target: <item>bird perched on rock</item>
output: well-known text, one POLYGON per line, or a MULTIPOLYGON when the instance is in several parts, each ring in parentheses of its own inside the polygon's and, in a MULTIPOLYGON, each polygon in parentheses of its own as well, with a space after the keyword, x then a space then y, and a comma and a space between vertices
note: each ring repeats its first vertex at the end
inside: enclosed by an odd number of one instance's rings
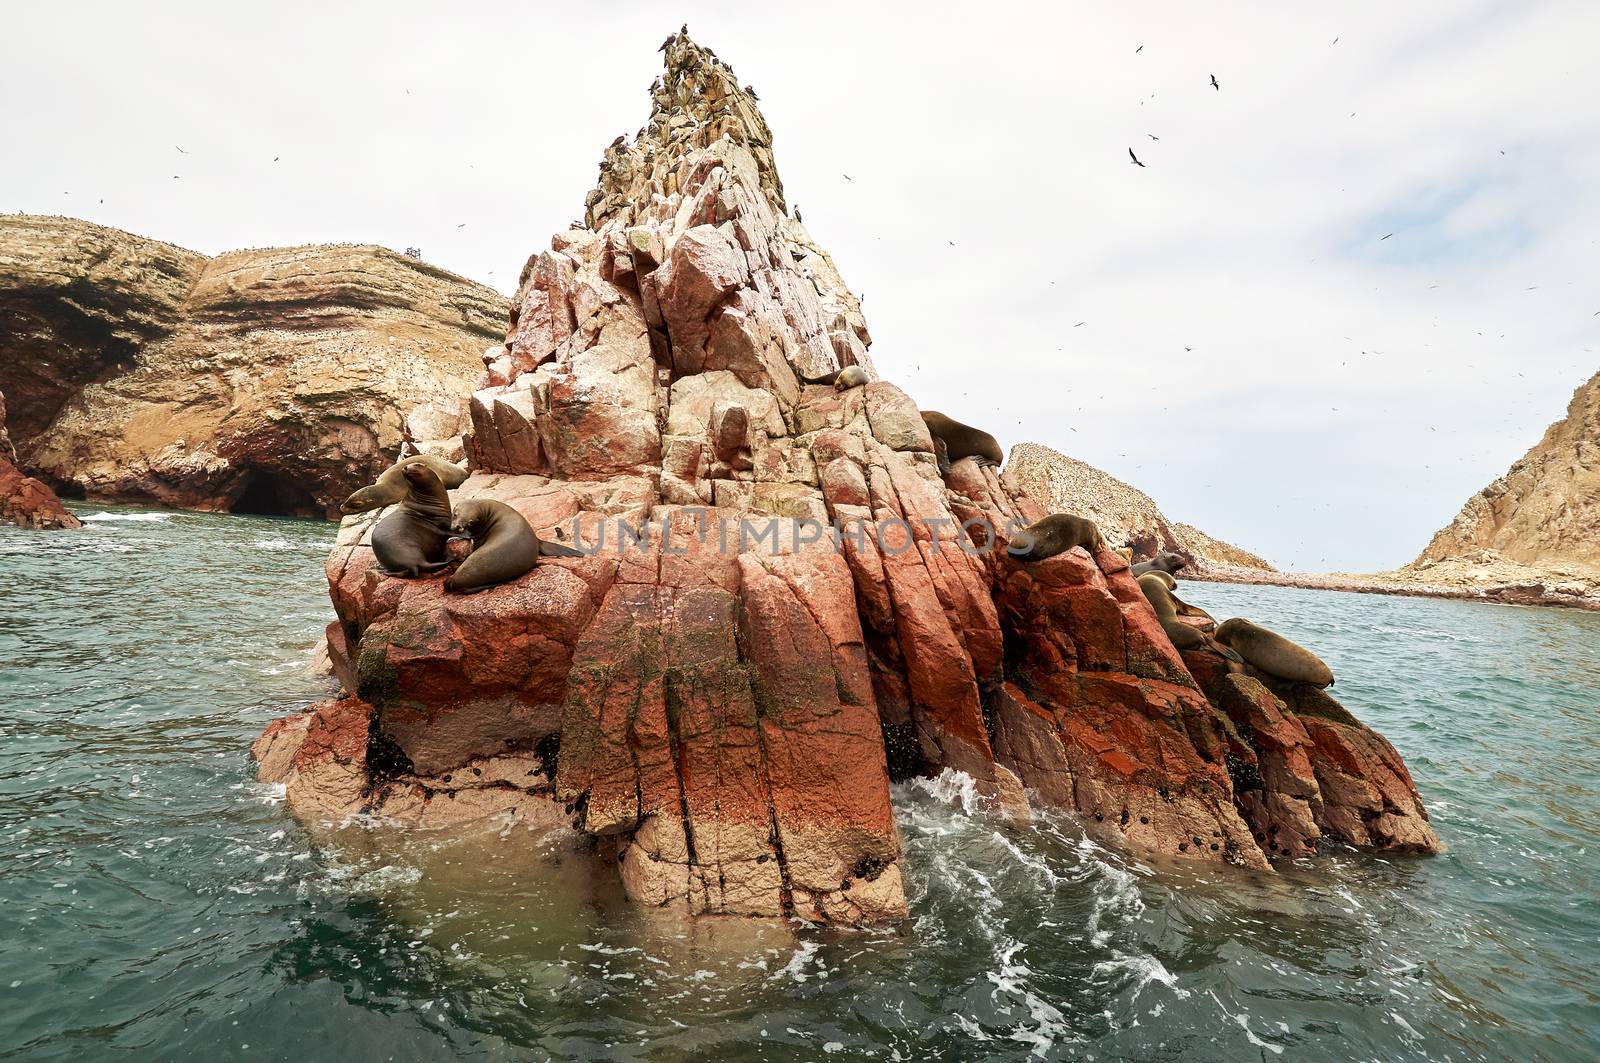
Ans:
POLYGON ((803 221, 798 204, 796 204, 793 210, 794 217, 797 222, 803 221))
POLYGON ((614 149, 623 145, 626 141, 626 134, 621 134, 610 143, 610 148, 614 149))
POLYGON ((1136 155, 1130 147, 1128 151, 1133 164, 1141 167, 1145 167, 1144 163, 1138 159, 1136 155))
POLYGON ((668 34, 669 35, 658 48, 658 52, 664 52, 673 42, 676 36, 668 34))
POLYGON ((746 85, 744 88, 744 92, 754 100, 758 100, 760 99, 752 85, 746 85))

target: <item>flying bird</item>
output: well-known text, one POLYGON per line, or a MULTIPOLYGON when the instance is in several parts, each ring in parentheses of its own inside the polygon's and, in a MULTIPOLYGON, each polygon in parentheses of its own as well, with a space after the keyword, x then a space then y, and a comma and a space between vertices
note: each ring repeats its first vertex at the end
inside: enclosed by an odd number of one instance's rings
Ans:
POLYGON ((188 154, 188 152, 183 149, 179 146, 175 146, 176 150, 184 154, 188 154))
POLYGON ((848 181, 853 181, 850 175, 846 174, 841 175, 848 181))
POLYGON ((1340 38, 1340 37, 1337 36, 1333 39, 1332 44, 1337 44, 1340 38))
POLYGON ((273 162, 278 162, 280 157, 279 157, 274 156, 273 162))
POLYGON ((1145 167, 1145 164, 1140 161, 1131 148, 1127 149, 1133 164, 1141 167, 1145 167))
POLYGON ((1380 242, 1385 241, 1394 235, 1393 233, 1390 233, 1381 238, 1380 237, 1380 242))
POLYGON ((1142 50, 1143 46, 1141 43, 1136 49, 1136 54, 1143 51, 1142 50))
POLYGON ((457 228, 464 228, 466 223, 461 223, 459 224, 458 224, 457 228))
POLYGON ((1214 74, 1210 75, 1210 83, 1213 88, 1220 91, 1220 86, 1214 74))
POLYGON ((1077 323, 1072 327, 1079 327, 1086 323, 1083 321, 1081 321, 1077 323))
POLYGON ((1146 134, 1152 141, 1159 141, 1159 137, 1152 134, 1146 134))

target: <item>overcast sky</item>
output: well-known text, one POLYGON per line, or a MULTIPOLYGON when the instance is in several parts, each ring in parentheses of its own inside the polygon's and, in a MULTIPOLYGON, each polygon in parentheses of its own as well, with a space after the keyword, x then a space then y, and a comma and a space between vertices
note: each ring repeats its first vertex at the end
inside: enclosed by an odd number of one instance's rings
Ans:
POLYGON ((338 241, 420 246, 426 259, 509 292, 524 259, 580 213, 604 145, 644 123, 661 39, 683 21, 760 92, 787 195, 865 302, 877 368, 922 404, 994 431, 1003 444, 1044 442, 1147 490, 1167 513, 1297 570, 1369 570, 1402 564, 1561 416, 1573 389, 1600 367, 1600 6, 1592 2, 1383 2, 1327 5, 1169 3, 909 6, 898 16, 868 4, 509 4, 11 5, 0 41, 0 210, 70 214, 204 251, 338 241))

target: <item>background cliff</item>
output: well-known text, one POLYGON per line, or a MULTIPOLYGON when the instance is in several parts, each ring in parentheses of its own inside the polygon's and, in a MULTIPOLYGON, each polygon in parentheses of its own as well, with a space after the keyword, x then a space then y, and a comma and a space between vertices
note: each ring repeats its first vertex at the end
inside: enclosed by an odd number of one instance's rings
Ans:
POLYGON ((1438 532, 1412 565, 1419 568, 1457 557, 1489 564, 1501 559, 1534 568, 1579 567, 1600 575, 1600 372, 1576 389, 1563 419, 1551 425, 1540 440, 1501 477, 1470 498, 1451 524, 1438 532))
POLYGON ((502 337, 506 302, 498 292, 380 247, 336 245, 231 252, 212 258, 117 230, 63 217, 0 216, 0 387, 10 399, 11 433, 20 465, 68 493, 104 498, 147 499, 178 507, 323 516, 392 461, 407 435, 448 452, 463 423, 462 395, 480 381, 483 348, 502 337))
POLYGON ((1050 510, 1077 514, 1094 520, 1112 546, 1132 548, 1136 560, 1144 560, 1164 551, 1176 552, 1189 559, 1197 574, 1220 565, 1271 572, 1275 569, 1262 558, 1214 538, 1189 525, 1169 520, 1147 494, 1100 470, 1040 444, 1020 443, 1013 447, 1007 458, 1006 472, 1033 497, 1041 501, 1050 510))

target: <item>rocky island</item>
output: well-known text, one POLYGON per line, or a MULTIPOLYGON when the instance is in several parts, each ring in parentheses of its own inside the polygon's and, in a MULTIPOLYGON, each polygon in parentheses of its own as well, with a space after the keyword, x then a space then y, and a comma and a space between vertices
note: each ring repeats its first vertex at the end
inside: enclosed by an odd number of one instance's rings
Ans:
POLYGON ((67 217, 0 215, 0 388, 9 400, 17 465, 68 497, 154 502, 179 508, 324 517, 335 515, 338 501, 391 464, 405 441, 457 457, 466 414, 463 398, 482 377, 482 350, 500 338, 507 303, 500 294, 413 258, 375 246, 337 245, 229 252, 215 257, 67 217))
POLYGON ((874 369, 862 309, 831 259, 787 208, 766 120, 726 65, 683 35, 672 36, 644 130, 607 148, 580 227, 561 232, 524 267, 500 348, 487 355, 488 385, 470 394, 469 479, 453 494, 512 505, 543 538, 600 549, 581 559, 544 558, 527 577, 468 597, 445 592, 442 578, 393 579, 374 567, 371 514, 347 518, 325 570, 337 618, 326 634, 342 697, 272 723, 253 747, 262 780, 283 783, 290 810, 308 822, 365 812, 420 827, 497 815, 511 822, 563 824, 592 837, 634 901, 698 914, 788 915, 849 925, 890 922, 906 915, 901 846, 888 794, 891 780, 955 770, 969 774, 1002 814, 1025 820, 1034 805, 1074 810, 1096 838, 1157 858, 1271 871, 1273 859, 1312 853, 1324 838, 1391 853, 1441 849, 1406 768, 1392 747, 1321 691, 1176 652, 1119 553, 1078 549, 1026 565, 989 546, 1047 510, 1014 479, 966 458, 942 476, 917 403, 874 369), (842 390, 803 381, 859 365, 869 382, 842 390))

